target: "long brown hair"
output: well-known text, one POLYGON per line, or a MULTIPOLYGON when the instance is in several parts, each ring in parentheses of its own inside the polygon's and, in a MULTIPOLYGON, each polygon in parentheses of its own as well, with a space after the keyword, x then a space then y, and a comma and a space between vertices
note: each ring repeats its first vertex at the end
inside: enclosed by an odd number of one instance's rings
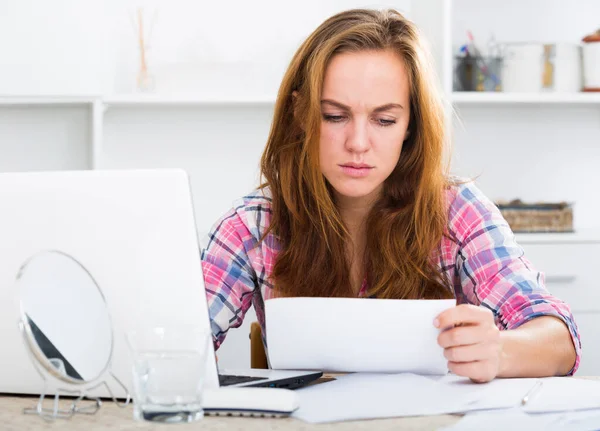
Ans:
POLYGON ((331 17, 318 27, 297 50, 282 81, 277 98, 271 131, 261 162, 261 173, 265 180, 261 187, 269 187, 272 198, 272 216, 268 231, 276 235, 280 246, 271 279, 279 295, 286 296, 347 297, 356 295, 350 284, 350 264, 346 253, 349 236, 332 196, 331 186, 320 172, 319 157, 322 86, 326 68, 332 57, 338 53, 379 50, 394 50, 405 63, 409 81, 411 118, 409 124, 410 135, 404 143, 398 164, 384 184, 382 197, 366 218, 367 242, 364 254, 364 268, 369 288, 368 295, 383 298, 408 299, 453 297, 452 293, 436 262, 435 253, 438 249, 447 224, 445 189, 448 185, 444 160, 445 132, 443 105, 435 87, 429 60, 416 27, 398 12, 356 9, 343 12, 331 17))

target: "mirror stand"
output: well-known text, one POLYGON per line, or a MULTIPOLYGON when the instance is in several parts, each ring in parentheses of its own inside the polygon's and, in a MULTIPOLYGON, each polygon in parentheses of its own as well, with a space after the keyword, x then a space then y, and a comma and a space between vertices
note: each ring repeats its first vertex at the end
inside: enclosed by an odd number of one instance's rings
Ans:
MULTIPOLYGON (((26 328, 22 321, 18 323, 23 336, 27 352, 36 370, 44 382, 43 390, 42 390, 36 406, 33 408, 24 408, 22 413, 37 415, 48 421, 52 421, 56 419, 68 419, 77 414, 95 415, 102 406, 102 402, 101 398, 95 398, 87 396, 84 392, 93 390, 101 386, 105 386, 112 400, 118 407, 123 408, 127 407, 131 401, 131 397, 129 392, 121 380, 110 371, 107 373, 125 390, 126 396, 125 402, 119 402, 105 379, 92 386, 81 389, 72 389, 64 387, 56 386, 51 408, 43 406, 47 398, 49 385, 49 380, 46 374, 46 370, 42 369, 29 344, 27 339, 26 328), (60 394, 72 394, 77 397, 71 403, 69 408, 59 409, 60 394), (80 402, 84 400, 94 401, 92 404, 81 406, 80 402)), ((59 358, 50 361, 59 369, 64 366, 59 358)))
POLYGON ((58 418, 67 419, 71 417, 75 414, 84 414, 93 415, 100 409, 102 402, 100 398, 89 398, 81 394, 73 401, 68 409, 60 409, 59 406, 60 392, 71 392, 63 388, 58 388, 53 398, 52 408, 44 407, 45 395, 45 388, 41 395, 35 408, 23 408, 23 414, 35 414, 47 420, 51 421, 58 418), (82 407, 79 406, 79 402, 84 399, 93 400, 94 404, 88 406, 82 407))

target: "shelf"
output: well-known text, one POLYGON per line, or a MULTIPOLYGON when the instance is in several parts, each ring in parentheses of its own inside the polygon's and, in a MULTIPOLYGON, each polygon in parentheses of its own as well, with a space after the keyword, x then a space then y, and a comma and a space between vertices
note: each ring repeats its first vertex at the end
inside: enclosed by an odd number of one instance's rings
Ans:
POLYGON ((582 229, 572 233, 515 233, 516 239, 520 244, 539 244, 562 243, 600 243, 600 229, 582 229))
POLYGON ((451 97, 454 104, 461 105, 514 104, 535 104, 546 105, 544 104, 558 105, 562 104, 567 105, 596 105, 600 106, 600 93, 520 93, 466 92, 453 92, 451 97))
POLYGON ((92 105, 95 101, 99 101, 110 107, 185 107, 234 106, 274 106, 275 98, 265 97, 210 97, 191 95, 165 95, 143 94, 123 94, 125 95, 96 96, 92 95, 70 96, 0 96, 0 107, 5 106, 69 106, 92 105))
POLYGON ((89 95, 73 96, 63 96, 57 95, 55 96, 0 96, 0 106, 70 106, 90 105, 100 97, 98 96, 89 95))
MULTIPOLYGON (((165 106, 273 106, 275 102, 275 97, 212 97, 197 95, 164 95, 142 94, 128 94, 124 95, 96 96, 92 95, 70 96, 0 96, 0 106, 31 106, 44 105, 49 106, 88 105, 100 100, 108 106, 121 107, 154 106, 158 107, 165 106)), ((503 93, 453 92, 451 98, 454 105, 500 105, 504 104, 517 105, 521 104, 556 105, 600 105, 600 93, 575 93, 571 94, 549 93, 503 93)))
POLYGON ((171 95, 132 94, 130 95, 114 95, 103 97, 102 100, 107 106, 122 107, 137 107, 141 106, 152 107, 171 106, 184 107, 188 106, 192 107, 197 106, 201 107, 206 106, 272 106, 275 102, 275 98, 264 97, 246 98, 242 97, 238 98, 218 97, 207 97, 191 95, 171 95))

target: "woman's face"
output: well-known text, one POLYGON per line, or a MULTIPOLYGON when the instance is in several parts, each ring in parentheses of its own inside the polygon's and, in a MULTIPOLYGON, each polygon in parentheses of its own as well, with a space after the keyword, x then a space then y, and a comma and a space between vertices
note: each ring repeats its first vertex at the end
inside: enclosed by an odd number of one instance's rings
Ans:
POLYGON ((392 51, 367 51, 363 52, 338 54, 331 59, 325 74, 321 104, 322 118, 320 144, 320 167, 323 174, 335 190, 336 200, 350 202, 371 201, 377 198, 382 189, 385 180, 395 168, 400 156, 403 142, 406 138, 410 116, 408 76, 403 61, 392 51))

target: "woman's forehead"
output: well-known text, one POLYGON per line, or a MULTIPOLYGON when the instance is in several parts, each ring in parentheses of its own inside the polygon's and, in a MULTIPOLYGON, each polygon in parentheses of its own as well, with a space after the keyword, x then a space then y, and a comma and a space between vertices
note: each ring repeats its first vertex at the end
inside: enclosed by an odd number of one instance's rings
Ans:
POLYGON ((394 51, 369 51, 353 52, 338 54, 331 59, 325 72, 322 98, 336 101, 348 106, 359 105, 375 107, 391 103, 396 103, 406 107, 409 99, 409 84, 408 77, 404 63, 394 51))

